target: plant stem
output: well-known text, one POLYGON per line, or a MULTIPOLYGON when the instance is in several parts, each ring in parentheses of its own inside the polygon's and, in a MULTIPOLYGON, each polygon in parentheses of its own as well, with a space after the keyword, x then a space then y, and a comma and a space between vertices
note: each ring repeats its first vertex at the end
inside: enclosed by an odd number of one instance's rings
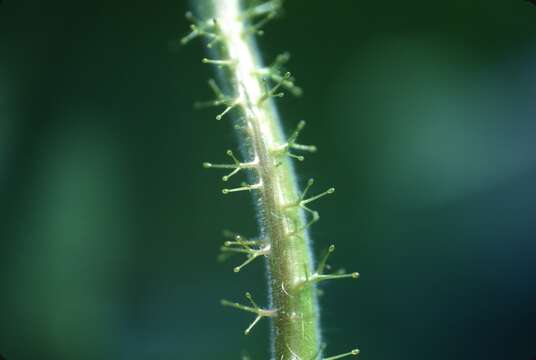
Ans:
POLYGON ((269 242, 270 249, 267 264, 270 292, 270 302, 274 311, 272 330, 274 359, 295 359, 312 360, 320 357, 321 340, 315 284, 309 280, 313 273, 313 261, 310 248, 306 217, 300 203, 302 199, 297 185, 293 167, 287 152, 277 150, 285 147, 287 140, 284 136, 272 97, 275 91, 269 91, 259 75, 263 69, 252 32, 247 15, 244 11, 239 0, 212 0, 206 8, 212 11, 207 17, 215 19, 219 38, 219 54, 231 64, 223 70, 224 87, 230 90, 239 115, 241 128, 239 138, 251 157, 250 161, 256 163, 256 179, 259 186, 256 193, 261 231, 261 237, 269 242))

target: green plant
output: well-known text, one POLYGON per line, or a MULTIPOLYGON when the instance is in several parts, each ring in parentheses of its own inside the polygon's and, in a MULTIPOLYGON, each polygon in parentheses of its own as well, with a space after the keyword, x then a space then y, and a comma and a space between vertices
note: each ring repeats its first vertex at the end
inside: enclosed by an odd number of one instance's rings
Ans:
MULTIPOLYGON (((333 244, 314 270, 308 228, 319 219, 319 213, 309 207, 311 202, 335 192, 334 187, 311 197, 306 197, 313 183, 311 178, 302 193, 298 188, 291 159, 302 161, 304 157, 293 152, 315 152, 316 146, 297 144, 297 139, 306 124, 301 120, 290 137, 286 138, 283 133, 273 99, 284 95, 279 90, 283 88, 296 95, 301 94, 301 89, 297 87, 291 74, 281 69, 289 58, 287 53, 278 56, 271 66, 263 66, 255 42, 254 35, 262 33, 261 28, 278 14, 282 2, 275 0, 245 5, 239 0, 197 0, 199 19, 188 12, 187 17, 192 23, 190 33, 181 40, 184 44, 197 37, 205 37, 212 57, 202 59, 203 63, 213 64, 218 69, 221 87, 212 79, 208 82, 216 97, 214 101, 197 104, 201 106, 223 106, 224 110, 215 117, 219 121, 228 113, 233 112, 233 119, 245 161, 240 161, 230 149, 226 153, 233 161, 228 164, 203 163, 204 167, 231 170, 222 180, 226 182, 241 170, 247 172, 250 181, 234 188, 222 189, 223 195, 247 190, 255 197, 261 235, 258 240, 249 240, 237 235, 225 242, 222 251, 229 253, 242 253, 246 255, 246 261, 233 269, 237 273, 247 264, 259 257, 267 257, 267 269, 270 281, 270 309, 263 309, 256 304, 250 294, 246 293, 250 306, 224 300, 221 304, 256 314, 254 321, 245 331, 247 335, 256 323, 265 317, 272 320, 273 358, 279 360, 311 360, 324 358, 320 331, 316 284, 324 280, 359 277, 357 273, 324 274, 328 255, 334 251, 333 244)), ((347 353, 323 359, 332 360, 358 354, 358 349, 347 353)))

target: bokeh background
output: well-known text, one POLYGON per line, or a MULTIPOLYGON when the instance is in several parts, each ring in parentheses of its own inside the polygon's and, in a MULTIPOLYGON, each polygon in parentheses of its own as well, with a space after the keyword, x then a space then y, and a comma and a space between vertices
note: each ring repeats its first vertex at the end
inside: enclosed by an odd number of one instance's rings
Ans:
MULTIPOLYGON (((526 1, 292 1, 286 1, 284 16, 269 25, 259 43, 267 60, 288 49, 293 57, 289 66, 306 92, 300 99, 286 97, 278 101, 287 132, 302 118, 309 122, 301 140, 318 145, 320 151, 298 166, 301 183, 315 176, 319 190, 334 185, 336 194, 315 204, 323 219, 311 229, 317 254, 334 242, 338 249, 330 263, 361 272, 361 280, 327 283, 321 302, 327 353, 334 354, 359 346, 362 359, 532 360, 536 354, 536 6, 526 1)), ((217 263, 222 228, 237 231, 247 236, 256 235, 256 220, 248 193, 221 196, 220 172, 202 170, 201 162, 225 160, 224 150, 237 147, 229 121, 215 121, 216 109, 194 110, 192 103, 212 97, 206 83, 213 70, 199 62, 205 51, 198 41, 183 49, 177 40, 187 32, 187 1, 68 1, 4 0, 0 9, 0 352, 8 359, 238 359, 247 352, 253 359, 268 359, 268 324, 262 321, 248 338, 241 333, 253 317, 219 305, 219 299, 243 300, 243 293, 250 290, 262 304, 267 298, 261 261, 236 275, 230 270, 240 259, 217 263)))

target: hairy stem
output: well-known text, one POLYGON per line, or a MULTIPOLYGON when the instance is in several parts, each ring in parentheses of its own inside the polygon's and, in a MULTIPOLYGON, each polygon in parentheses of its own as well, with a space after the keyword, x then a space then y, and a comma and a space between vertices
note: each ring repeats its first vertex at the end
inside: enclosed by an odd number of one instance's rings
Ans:
POLYGON ((260 62, 252 32, 246 26, 247 22, 239 0, 212 0, 212 17, 216 19, 221 42, 220 53, 233 62, 222 78, 227 82, 224 86, 232 91, 238 105, 238 116, 242 118, 244 128, 239 137, 249 150, 250 160, 257 162, 256 180, 260 186, 257 191, 258 206, 262 214, 259 218, 263 238, 269 240, 270 248, 267 265, 270 281, 270 302, 276 314, 273 318, 273 358, 278 359, 314 359, 320 352, 320 337, 318 319, 318 310, 314 283, 307 281, 313 272, 312 260, 304 213, 299 206, 300 194, 297 186, 293 167, 286 154, 276 150, 288 142, 282 131, 278 115, 269 91, 259 75, 260 70, 264 68, 260 62))
MULTIPOLYGON (((280 1, 267 1, 245 9, 241 0, 199 0, 195 2, 202 17, 201 21, 189 16, 194 23, 192 32, 182 40, 186 42, 197 36, 206 37, 215 59, 204 58, 202 62, 215 65, 219 69, 222 89, 213 80, 209 84, 216 95, 216 99, 204 105, 225 106, 225 110, 216 117, 219 121, 228 113, 232 114, 246 162, 241 163, 230 150, 226 151, 234 163, 230 164, 203 163, 205 167, 233 170, 223 178, 224 182, 241 170, 247 171, 251 182, 235 188, 223 189, 224 194, 245 191, 253 192, 256 202, 261 233, 259 241, 249 241, 237 236, 234 241, 227 241, 223 251, 247 254, 249 260, 235 268, 236 272, 260 255, 267 257, 267 268, 270 292, 270 309, 263 309, 257 306, 248 292, 247 297, 252 307, 223 300, 221 304, 257 314, 253 323, 246 331, 246 335, 262 317, 272 318, 272 357, 277 360, 314 360, 322 358, 322 351, 316 291, 316 283, 323 280, 346 277, 356 277, 358 273, 323 275, 327 255, 320 263, 318 269, 314 270, 307 227, 319 219, 319 214, 308 207, 311 202, 325 195, 333 193, 334 188, 307 198, 306 194, 313 183, 311 179, 303 192, 299 192, 291 158, 303 160, 303 156, 294 155, 291 151, 315 151, 315 146, 296 144, 296 138, 306 123, 299 122, 295 132, 287 139, 284 135, 273 99, 280 96, 279 88, 286 88, 295 94, 300 92, 289 73, 282 73, 277 65, 289 59, 287 54, 279 55, 273 68, 263 66, 253 36, 260 31, 260 27, 274 16, 280 5, 280 1)), ((356 349, 347 355, 357 355, 356 349)), ((328 255, 335 249, 331 246, 328 255)))

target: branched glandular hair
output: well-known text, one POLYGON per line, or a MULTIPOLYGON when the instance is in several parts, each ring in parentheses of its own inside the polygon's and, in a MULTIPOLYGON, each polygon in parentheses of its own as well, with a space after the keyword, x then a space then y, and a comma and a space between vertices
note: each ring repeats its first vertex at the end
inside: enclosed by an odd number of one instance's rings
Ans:
POLYGON ((331 357, 323 357, 324 346, 321 336, 316 286, 321 281, 346 278, 357 279, 359 273, 326 273, 328 256, 336 249, 332 244, 315 267, 308 229, 320 219, 319 212, 310 206, 313 202, 334 193, 335 189, 330 188, 310 194, 314 181, 309 179, 302 191, 298 186, 293 161, 303 162, 306 154, 316 152, 316 146, 303 144, 298 140, 305 126, 305 120, 295 121, 295 129, 288 137, 284 134, 274 100, 283 97, 286 92, 298 96, 302 93, 291 73, 285 68, 290 56, 288 52, 281 53, 266 66, 262 62, 254 37, 263 34, 265 25, 271 22, 281 12, 282 0, 275 0, 246 4, 239 0, 195 0, 199 16, 188 13, 187 17, 191 22, 191 32, 180 41, 185 44, 196 38, 202 38, 207 45, 208 55, 200 61, 215 68, 218 81, 211 79, 208 84, 215 98, 197 104, 198 108, 215 107, 220 109, 214 117, 218 122, 229 121, 237 136, 239 146, 236 154, 231 148, 223 152, 229 160, 224 163, 203 162, 205 168, 225 171, 222 180, 226 186, 220 191, 225 195, 247 192, 252 194, 259 226, 259 236, 251 238, 238 234, 226 232, 221 250, 224 257, 235 254, 244 256, 243 261, 233 267, 233 272, 243 274, 242 269, 259 258, 265 258, 268 293, 268 308, 259 306, 251 293, 245 292, 246 304, 222 300, 222 305, 254 314, 253 322, 243 331, 247 336, 264 317, 272 321, 272 356, 274 360, 333 360, 359 354, 357 349, 331 357), (241 175, 246 181, 235 183, 241 175))

